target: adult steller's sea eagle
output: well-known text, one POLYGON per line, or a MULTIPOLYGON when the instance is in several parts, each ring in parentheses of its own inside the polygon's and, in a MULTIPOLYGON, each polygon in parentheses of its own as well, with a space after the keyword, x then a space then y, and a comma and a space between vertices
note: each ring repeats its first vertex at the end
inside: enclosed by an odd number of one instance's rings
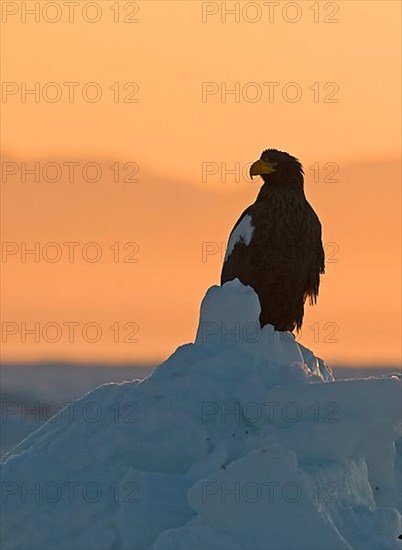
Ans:
POLYGON ((245 210, 231 232, 221 276, 221 284, 237 278, 244 284, 252 287, 258 294, 261 307, 260 322, 261 327, 269 323, 278 331, 291 331, 301 328, 303 320, 305 299, 309 298, 311 304, 315 304, 319 293, 320 274, 324 273, 324 263, 325 259, 321 236, 321 225, 318 217, 306 199, 304 192, 304 181, 302 165, 297 159, 287 153, 272 149, 264 150, 260 159, 250 166, 250 177, 260 175, 264 181, 255 202, 245 210))

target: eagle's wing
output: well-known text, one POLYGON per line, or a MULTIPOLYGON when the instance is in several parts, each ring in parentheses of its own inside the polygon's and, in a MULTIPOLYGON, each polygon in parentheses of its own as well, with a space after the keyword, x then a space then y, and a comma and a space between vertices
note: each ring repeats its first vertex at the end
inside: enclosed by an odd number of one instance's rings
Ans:
POLYGON ((247 268, 250 250, 248 246, 251 242, 254 233, 253 214, 253 204, 242 213, 242 214, 234 226, 230 234, 226 251, 221 277, 221 284, 238 277, 241 281, 247 284, 242 276, 247 268))
POLYGON ((307 208, 309 227, 309 237, 311 245, 311 252, 310 269, 306 286, 306 297, 309 297, 310 304, 315 304, 317 300, 319 290, 320 278, 320 274, 325 274, 325 254, 322 242, 322 230, 320 221, 314 210, 308 202, 306 202, 307 208))

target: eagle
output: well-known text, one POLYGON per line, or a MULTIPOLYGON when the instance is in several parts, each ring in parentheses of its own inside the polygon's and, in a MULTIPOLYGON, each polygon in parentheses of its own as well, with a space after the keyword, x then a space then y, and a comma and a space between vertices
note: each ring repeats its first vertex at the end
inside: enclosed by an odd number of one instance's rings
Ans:
POLYGON ((250 177, 260 175, 264 182, 255 202, 244 211, 235 225, 230 235, 221 275, 221 285, 236 278, 245 285, 251 286, 256 292, 259 298, 261 309, 259 321, 262 327, 269 323, 278 331, 299 331, 302 325, 304 313, 304 304, 308 297, 311 305, 316 303, 319 291, 320 276, 325 270, 325 256, 321 236, 321 224, 317 215, 305 197, 303 167, 298 159, 285 152, 274 149, 265 149, 260 158, 250 166, 250 177))

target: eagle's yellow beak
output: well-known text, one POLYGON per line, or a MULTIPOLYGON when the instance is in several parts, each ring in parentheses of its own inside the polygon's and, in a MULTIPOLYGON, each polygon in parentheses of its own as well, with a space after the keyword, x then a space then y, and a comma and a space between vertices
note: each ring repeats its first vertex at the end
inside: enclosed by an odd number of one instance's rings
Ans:
POLYGON ((267 175, 275 171, 275 168, 276 164, 267 162, 262 159, 259 159, 251 165, 250 170, 250 177, 253 178, 253 176, 260 175, 267 175))

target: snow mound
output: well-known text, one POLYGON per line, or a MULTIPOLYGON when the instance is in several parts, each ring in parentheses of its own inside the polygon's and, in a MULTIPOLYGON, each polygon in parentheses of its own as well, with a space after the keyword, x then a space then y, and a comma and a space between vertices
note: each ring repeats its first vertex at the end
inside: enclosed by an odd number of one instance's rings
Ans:
POLYGON ((400 380, 397 376, 335 381, 329 367, 287 333, 276 332, 269 326, 259 329, 260 306, 255 291, 236 280, 208 290, 201 307, 200 321, 195 343, 182 346, 146 380, 103 385, 72 404, 17 446, 2 465, 2 549, 67 549, 193 550, 398 549, 400 529, 400 380))

